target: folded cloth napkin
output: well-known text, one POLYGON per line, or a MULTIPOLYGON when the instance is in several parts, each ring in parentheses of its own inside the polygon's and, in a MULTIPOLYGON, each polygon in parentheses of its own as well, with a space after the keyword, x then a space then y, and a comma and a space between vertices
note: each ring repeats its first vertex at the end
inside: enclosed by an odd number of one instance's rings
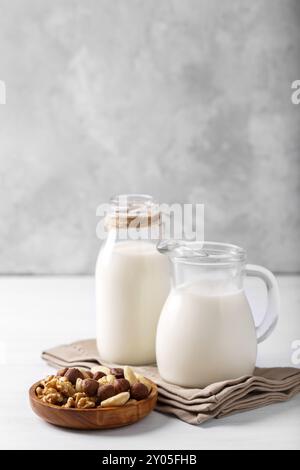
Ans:
MULTIPOLYGON (((251 410, 263 406, 288 400, 300 391, 300 369, 287 367, 281 368, 255 368, 254 374, 212 384, 202 389, 192 388, 186 388, 165 382, 160 376, 155 366, 132 367, 133 369, 151 379, 158 387, 158 394, 157 411, 174 415, 185 422, 192 424, 200 424, 212 418, 220 418, 236 412, 251 410)), ((57 367, 80 367, 89 368, 101 364, 94 338, 56 347, 43 352, 41 357, 50 365, 57 367)))

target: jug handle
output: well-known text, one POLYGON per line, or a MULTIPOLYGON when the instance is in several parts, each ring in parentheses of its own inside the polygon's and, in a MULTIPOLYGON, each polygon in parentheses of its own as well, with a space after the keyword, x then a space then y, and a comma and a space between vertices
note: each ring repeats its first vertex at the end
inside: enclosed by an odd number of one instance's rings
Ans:
POLYGON ((245 269, 247 275, 253 277, 257 277, 263 280, 266 286, 268 295, 267 308, 264 317, 262 321, 256 328, 257 342, 259 343, 265 340, 273 331, 277 323, 280 304, 279 291, 278 284, 276 279, 272 272, 265 268, 261 266, 257 265, 247 264, 245 269))

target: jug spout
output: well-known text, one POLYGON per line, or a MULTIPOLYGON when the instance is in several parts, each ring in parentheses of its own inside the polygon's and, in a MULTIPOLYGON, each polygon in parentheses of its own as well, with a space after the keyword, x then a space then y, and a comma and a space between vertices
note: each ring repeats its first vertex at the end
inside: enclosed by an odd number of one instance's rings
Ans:
POLYGON ((163 240, 158 243, 157 248, 160 253, 168 255, 171 258, 187 258, 202 257, 202 258, 207 256, 207 254, 203 248, 204 242, 191 242, 183 240, 163 240))
POLYGON ((229 244, 213 242, 177 240, 162 240, 157 246, 158 251, 162 254, 167 255, 171 263, 172 282, 174 286, 199 282, 199 288, 222 292, 236 290, 242 288, 242 284, 246 258, 245 250, 237 246, 229 244))
POLYGON ((158 243, 157 248, 160 253, 165 254, 172 258, 175 258, 182 261, 193 263, 217 265, 231 264, 238 262, 244 262, 246 259, 246 253, 244 249, 238 246, 230 244, 215 242, 176 240, 163 240, 158 243))

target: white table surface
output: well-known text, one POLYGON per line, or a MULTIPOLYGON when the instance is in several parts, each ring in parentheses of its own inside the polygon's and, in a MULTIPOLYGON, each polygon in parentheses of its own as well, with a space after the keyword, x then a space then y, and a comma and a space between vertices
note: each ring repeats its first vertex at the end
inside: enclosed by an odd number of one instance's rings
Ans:
MULTIPOLYGON (((55 427, 44 422, 33 414, 28 403, 27 391, 30 385, 52 370, 39 358, 42 350, 56 345, 94 336, 95 311, 94 304, 94 286, 92 277, 25 277, 0 277, 0 448, 7 449, 182 449, 249 448, 300 448, 300 394, 290 401, 208 422, 200 426, 191 426, 173 417, 154 412, 140 422, 125 428, 103 431, 75 431, 55 427)), ((280 321, 272 336, 259 346, 258 366, 277 366, 291 365, 292 342, 300 338, 300 276, 280 276, 279 281, 282 303, 280 321)), ((265 300, 262 286, 253 278, 247 283, 249 299, 257 316, 265 300)))

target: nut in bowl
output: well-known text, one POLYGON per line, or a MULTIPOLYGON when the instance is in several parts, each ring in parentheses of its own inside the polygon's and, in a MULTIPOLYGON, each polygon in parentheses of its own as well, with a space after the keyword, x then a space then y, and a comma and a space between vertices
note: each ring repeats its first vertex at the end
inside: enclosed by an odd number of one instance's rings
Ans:
POLYGON ((97 366, 88 371, 77 368, 67 368, 59 370, 55 375, 51 375, 33 385, 28 392, 32 409, 39 416, 50 423, 59 426, 78 429, 105 429, 124 426, 135 422, 146 416, 154 409, 157 399, 157 388, 155 384, 145 377, 137 374, 129 367, 109 369, 103 366, 97 366))

